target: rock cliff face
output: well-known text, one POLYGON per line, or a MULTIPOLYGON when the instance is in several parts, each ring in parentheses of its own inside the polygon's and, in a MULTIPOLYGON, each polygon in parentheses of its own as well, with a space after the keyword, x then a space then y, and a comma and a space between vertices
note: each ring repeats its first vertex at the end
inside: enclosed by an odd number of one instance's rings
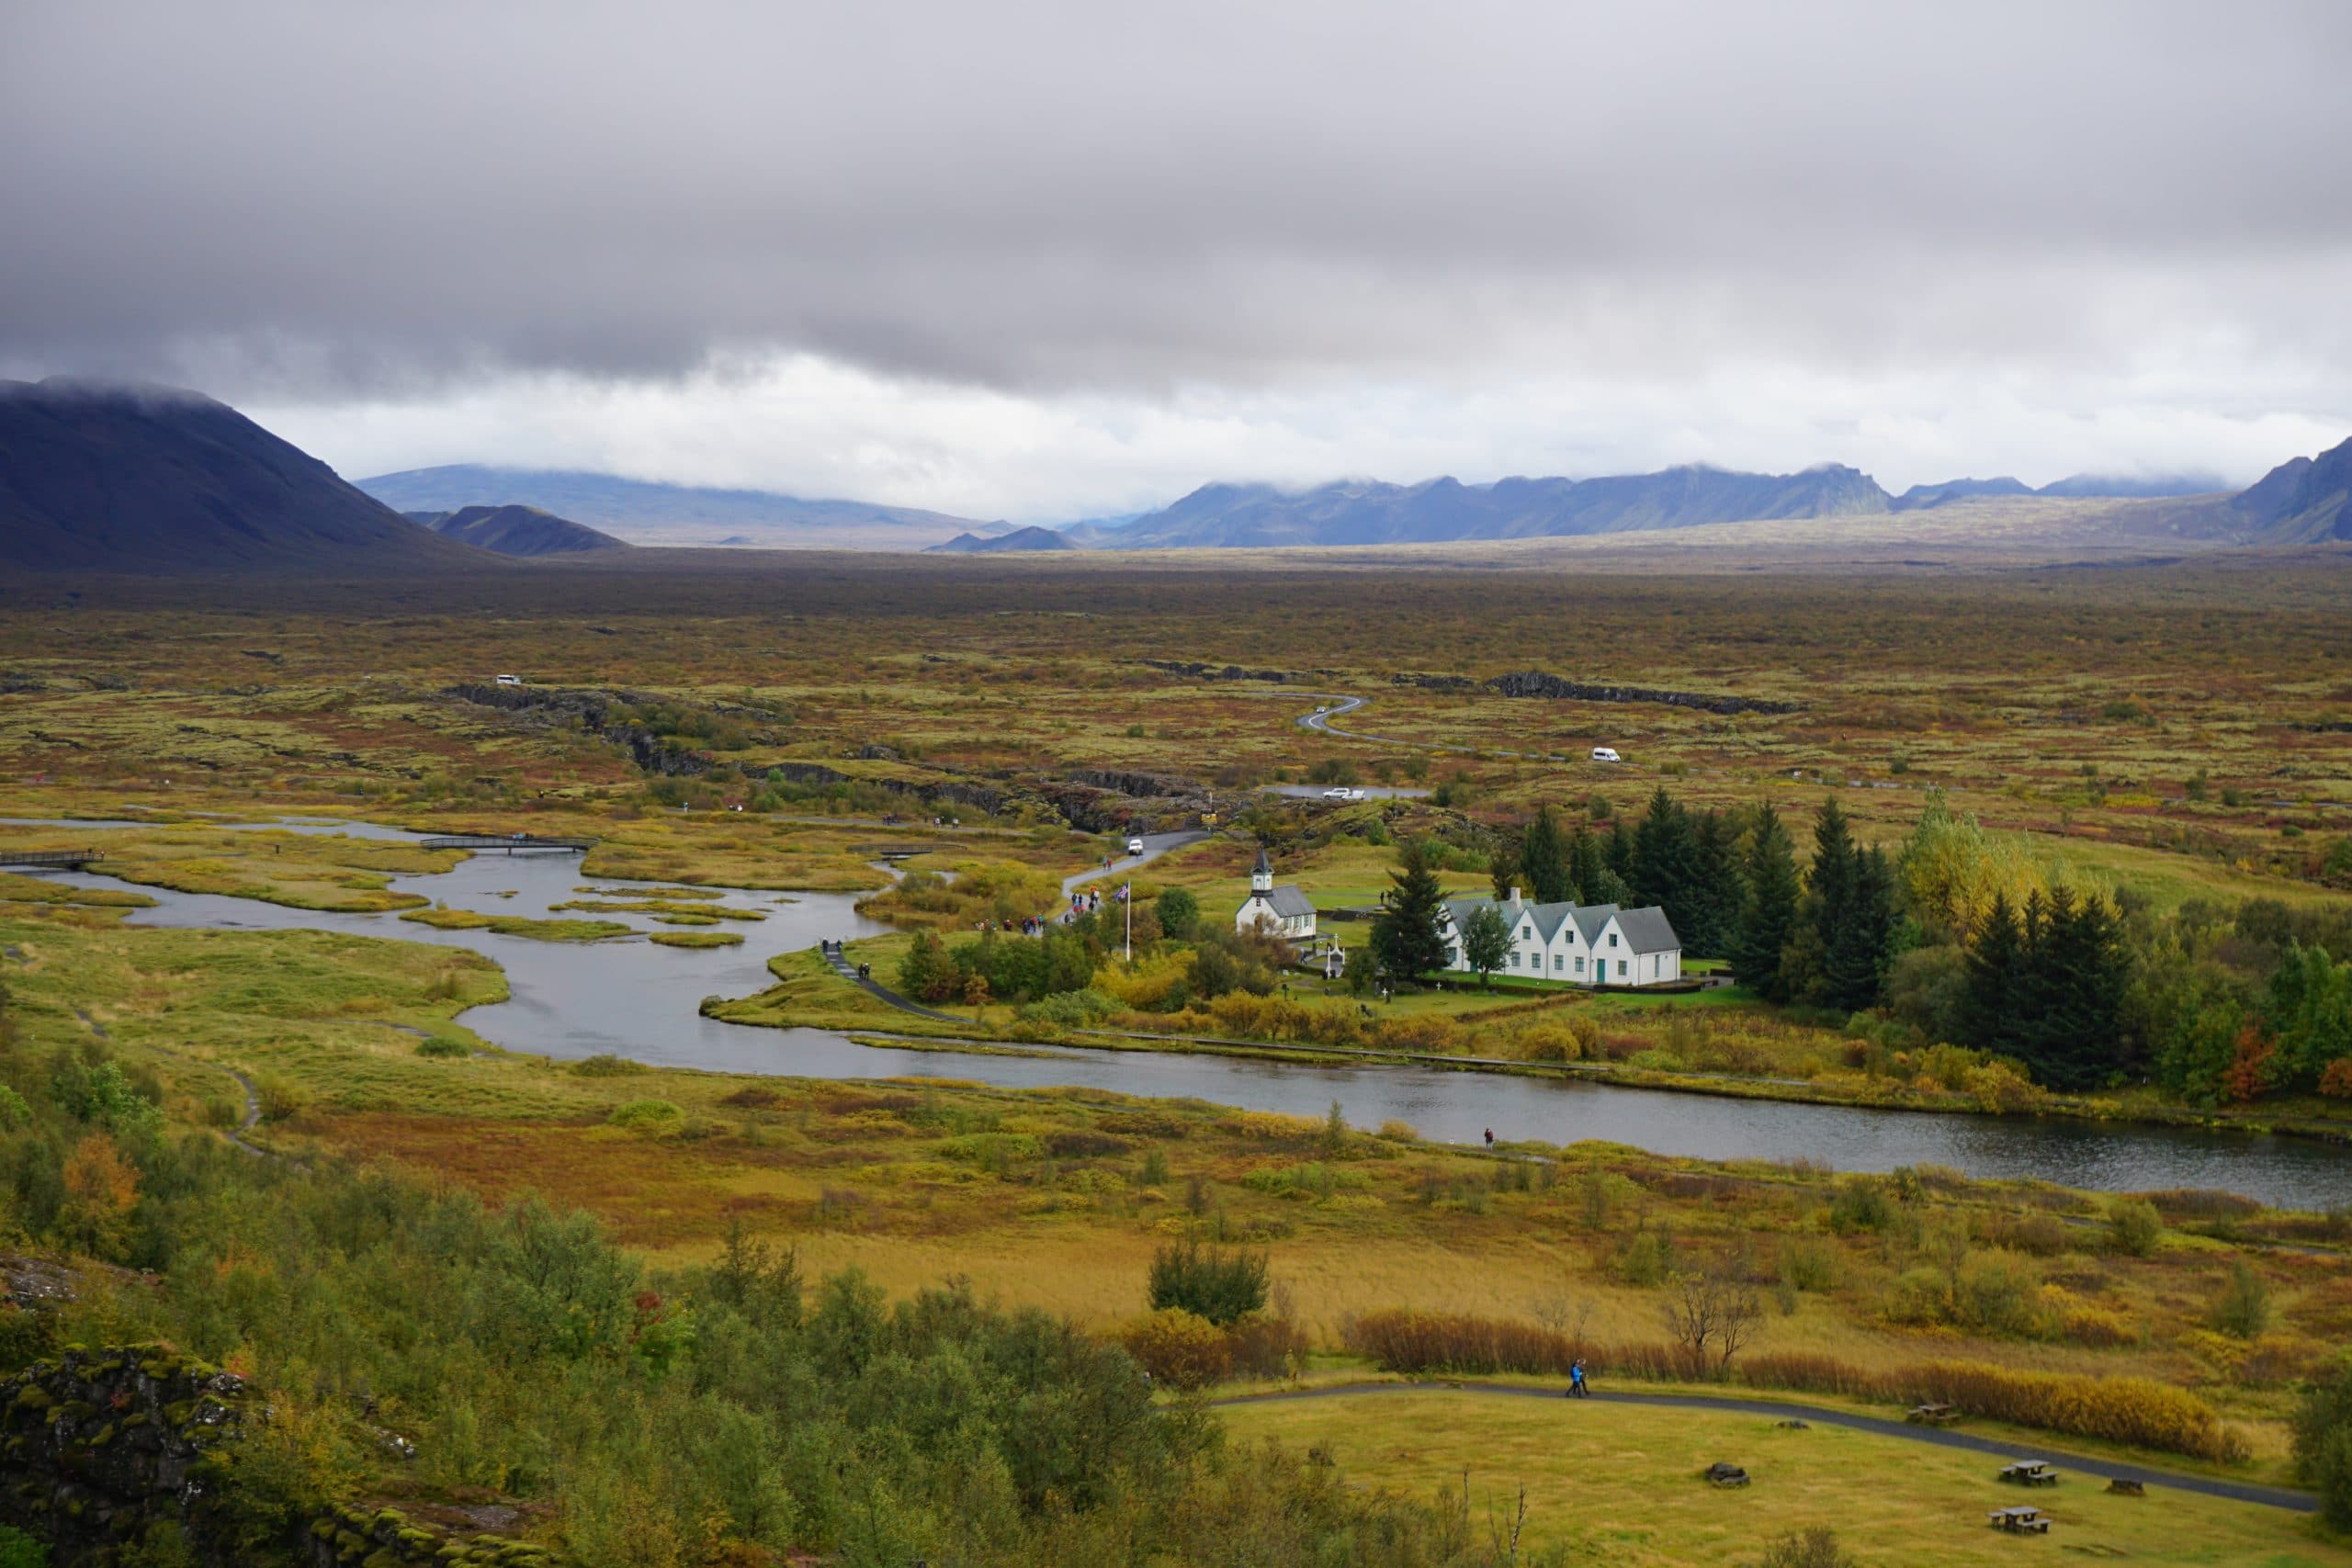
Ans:
POLYGON ((1540 671, 1523 671, 1492 677, 1485 684, 1510 697, 1539 697, 1604 703, 1641 703, 1690 707, 1724 715, 1745 713, 1784 714, 1799 711, 1799 705, 1728 695, 1694 694, 1633 686, 1575 682, 1540 671))
POLYGON ((466 1564, 559 1568, 561 1560, 537 1545, 488 1535, 460 1538, 393 1511, 343 1508, 292 1527, 284 1539, 255 1548, 243 1540, 228 1484, 239 1439, 268 1413, 241 1378, 158 1345, 91 1349, 72 1347, 0 1383, 0 1513, 49 1540, 58 1568, 109 1563, 120 1547, 143 1540, 156 1525, 175 1525, 199 1562, 214 1568, 273 1560, 327 1568, 401 1568, 466 1564))

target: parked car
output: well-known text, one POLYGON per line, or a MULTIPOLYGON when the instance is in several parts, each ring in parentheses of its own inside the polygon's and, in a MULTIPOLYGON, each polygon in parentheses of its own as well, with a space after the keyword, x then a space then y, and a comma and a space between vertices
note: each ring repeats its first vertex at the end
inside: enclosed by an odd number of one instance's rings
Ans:
POLYGON ((1128 838, 1125 848, 1125 852, 1130 855, 1140 855, 1147 852, 1144 839, 1138 835, 1128 838))
POLYGON ((524 684, 522 678, 514 674, 497 674, 494 682, 501 687, 518 687, 524 684))
POLYGON ((1343 786, 1335 786, 1322 791, 1322 797, 1329 799, 1343 800, 1349 797, 1349 790, 1343 786))
POLYGON ((1594 762, 1620 763, 1623 760, 1617 750, 1611 747, 1600 746, 1592 749, 1591 759, 1594 762))

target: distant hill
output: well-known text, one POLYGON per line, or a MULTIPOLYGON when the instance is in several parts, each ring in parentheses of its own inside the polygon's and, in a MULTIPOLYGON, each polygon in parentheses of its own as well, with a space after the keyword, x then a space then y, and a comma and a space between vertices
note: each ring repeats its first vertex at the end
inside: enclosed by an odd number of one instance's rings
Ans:
POLYGON ((2315 457, 2296 457, 2279 467, 2232 500, 2233 510, 2245 516, 2256 531, 2256 541, 2266 544, 2302 544, 2352 540, 2352 438, 2315 457))
POLYGON ((1060 533, 1040 526, 1023 526, 993 537, 985 537, 967 532, 942 544, 928 547, 927 553, 1012 553, 1071 550, 1076 547, 1060 533))
POLYGON ((0 381, 0 564, 21 570, 150 573, 194 571, 319 571, 479 568, 492 558, 420 528, 338 478, 330 468, 219 402, 193 392, 153 386, 110 386, 57 378, 36 383, 0 381))
POLYGON ((967 532, 985 537, 1008 531, 1006 525, 913 509, 841 500, 807 500, 768 491, 699 488, 654 483, 578 470, 543 470, 459 465, 390 473, 360 479, 357 487, 400 512, 444 513, 483 502, 528 505, 611 534, 625 542, 643 545, 919 550, 967 532))
POLYGON ((1964 479, 1930 485, 1915 485, 1893 501, 1890 508, 1897 512, 1929 509, 1959 500, 2033 495, 2035 491, 2012 477, 2004 476, 1989 479, 1964 479))
POLYGON ((2078 474, 2047 484, 2031 492, 2038 495, 2068 498, 2155 499, 2215 494, 2230 490, 2228 482, 2216 475, 2196 474, 2146 477, 2078 474))
POLYGON ((1347 480, 1294 493, 1265 485, 1207 484, 1166 509, 1098 536, 1102 546, 1116 548, 1299 547, 1556 536, 1688 526, 1731 521, 1884 513, 1891 499, 1872 479, 1849 467, 1827 465, 1787 476, 1747 474, 1693 465, 1651 474, 1583 479, 1512 478, 1476 487, 1446 477, 1413 485, 1347 480))
POLYGON ((531 506, 509 504, 497 506, 475 505, 443 513, 413 513, 404 514, 434 532, 503 556, 528 557, 631 548, 624 540, 531 506))

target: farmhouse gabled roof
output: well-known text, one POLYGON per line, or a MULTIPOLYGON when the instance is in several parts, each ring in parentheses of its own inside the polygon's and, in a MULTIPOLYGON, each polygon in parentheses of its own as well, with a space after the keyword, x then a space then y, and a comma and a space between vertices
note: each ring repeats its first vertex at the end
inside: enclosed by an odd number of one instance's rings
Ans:
POLYGON ((1563 924, 1574 912, 1575 905, 1566 902, 1530 905, 1522 912, 1523 918, 1532 922, 1538 939, 1547 945, 1555 939, 1563 924))
MULTIPOLYGON (((1620 915, 1620 907, 1612 903, 1578 907, 1575 911, 1575 919, 1579 932, 1587 947, 1593 945, 1611 918, 1620 915)), ((1619 929, 1623 930, 1622 921, 1619 929)))
POLYGON ((1662 908, 1650 907, 1620 911, 1615 919, 1628 946, 1636 955, 1679 950, 1682 944, 1662 908))

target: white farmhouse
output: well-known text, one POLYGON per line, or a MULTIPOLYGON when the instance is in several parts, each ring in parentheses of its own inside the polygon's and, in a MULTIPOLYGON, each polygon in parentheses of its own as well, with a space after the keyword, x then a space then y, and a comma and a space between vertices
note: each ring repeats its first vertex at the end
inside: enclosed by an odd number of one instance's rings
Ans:
POLYGON ((1236 931, 1244 932, 1261 928, 1297 945, 1311 942, 1317 934, 1315 908, 1303 891, 1295 886, 1274 886, 1270 859, 1261 844, 1251 876, 1251 894, 1236 913, 1236 931))
POLYGON ((1446 899, 1440 922, 1449 969, 1468 972, 1462 933, 1469 919, 1481 908, 1497 907, 1510 931, 1512 943, 1499 974, 1577 984, 1640 987, 1666 984, 1681 979, 1679 941, 1661 908, 1621 908, 1618 905, 1529 904, 1515 887, 1503 901, 1481 896, 1446 899))

